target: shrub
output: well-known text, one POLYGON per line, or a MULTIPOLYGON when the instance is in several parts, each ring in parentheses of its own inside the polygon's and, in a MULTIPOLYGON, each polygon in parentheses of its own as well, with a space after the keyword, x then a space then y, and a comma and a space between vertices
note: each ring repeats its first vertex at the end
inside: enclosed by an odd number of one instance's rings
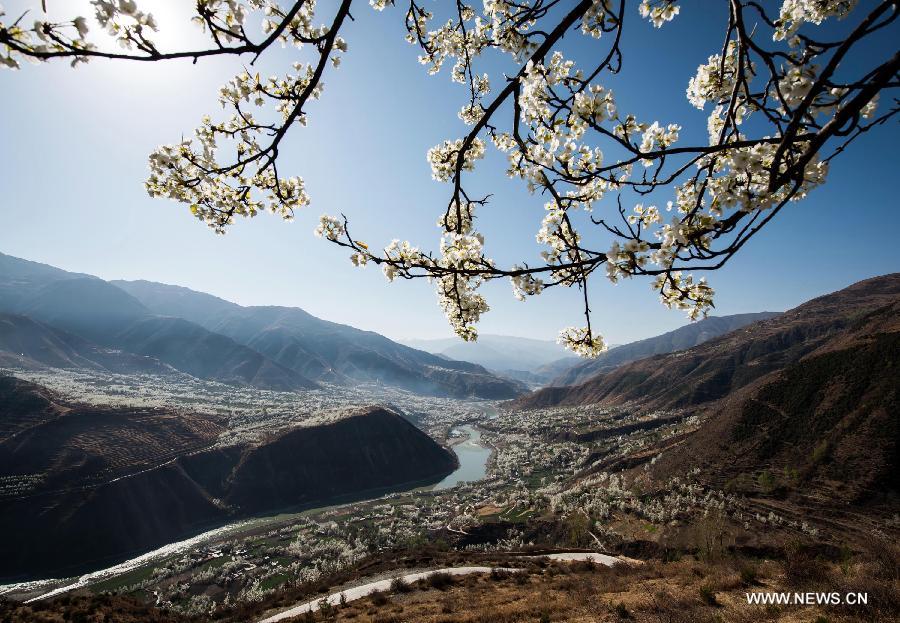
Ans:
POLYGON ((389 601, 389 597, 382 591, 374 591, 370 596, 371 602, 376 606, 380 607, 386 605, 389 601))
POLYGON ((412 589, 409 584, 401 577, 397 577, 392 580, 390 586, 391 591, 395 593, 409 593, 412 589))
POLYGON ((814 465, 818 464, 824 461, 829 454, 830 450, 830 445, 827 440, 826 440, 819 443, 812 452, 810 458, 810 462, 814 465))
POLYGON ((823 561, 814 556, 808 548, 794 542, 786 548, 783 566, 786 586, 796 588, 824 579, 826 572, 823 561))
POLYGON ((490 578, 493 580, 502 580, 510 577, 511 573, 503 569, 495 567, 491 569, 490 574, 490 578))
POLYGON ((572 564, 572 567, 575 572, 580 573, 593 572, 597 570, 597 567, 593 561, 589 560, 585 560, 583 561, 578 561, 572 564))
POLYGON ((318 602, 319 610, 323 617, 331 616, 334 612, 335 608, 324 598, 318 602))
POLYGON ((776 487, 776 480, 772 473, 765 469, 758 477, 758 485, 763 493, 771 493, 776 487))
POLYGON ((666 547, 662 553, 662 562, 677 562, 681 560, 682 556, 682 552, 675 548, 666 547))
POLYGON ((613 612, 618 618, 623 620, 627 620, 632 618, 631 614, 626 607, 623 602, 618 602, 613 608, 613 612))
POLYGON ((715 593, 712 588, 707 585, 701 585, 699 589, 700 598, 703 603, 713 606, 717 606, 718 604, 715 593))
POLYGON ((896 582, 900 579, 900 544, 889 539, 876 536, 870 539, 869 548, 868 552, 874 564, 874 570, 877 577, 896 582))
POLYGON ((454 583, 452 575, 446 572, 435 572, 427 576, 426 581, 427 585, 438 590, 445 590, 454 583))
POLYGON ((759 574, 757 569, 754 565, 746 564, 741 566, 740 571, 739 569, 741 583, 745 586, 752 586, 757 584, 759 579, 759 574))

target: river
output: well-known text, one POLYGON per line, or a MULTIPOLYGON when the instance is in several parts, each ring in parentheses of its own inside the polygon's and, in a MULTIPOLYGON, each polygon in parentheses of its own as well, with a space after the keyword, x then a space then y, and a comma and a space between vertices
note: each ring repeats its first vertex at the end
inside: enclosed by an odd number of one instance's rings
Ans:
POLYGON ((481 433, 471 425, 465 425, 452 432, 465 434, 468 438, 453 445, 452 448, 459 460, 460 467, 431 488, 436 491, 451 488, 463 482, 471 482, 483 479, 486 475, 487 463, 492 450, 481 442, 481 433))

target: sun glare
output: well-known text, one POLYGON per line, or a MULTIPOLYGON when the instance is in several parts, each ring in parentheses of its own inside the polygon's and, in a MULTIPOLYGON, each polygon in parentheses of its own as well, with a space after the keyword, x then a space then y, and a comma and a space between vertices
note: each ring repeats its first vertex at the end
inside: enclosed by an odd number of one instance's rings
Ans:
POLYGON ((163 53, 177 50, 199 48, 208 44, 208 40, 197 25, 191 22, 191 18, 195 13, 193 2, 185 0, 145 0, 139 4, 140 9, 153 15, 159 28, 152 36, 152 40, 163 53))

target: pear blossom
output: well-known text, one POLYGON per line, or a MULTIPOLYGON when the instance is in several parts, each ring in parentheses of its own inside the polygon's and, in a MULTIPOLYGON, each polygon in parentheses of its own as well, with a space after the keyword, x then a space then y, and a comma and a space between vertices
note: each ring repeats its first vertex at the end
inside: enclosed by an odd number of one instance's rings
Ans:
MULTIPOLYGON (((623 279, 648 278, 661 303, 699 319, 713 307, 715 289, 692 271, 715 269, 735 254, 761 225, 826 182, 832 160, 860 135, 881 126, 900 111, 894 97, 879 98, 881 91, 897 88, 891 61, 869 53, 870 69, 854 76, 842 58, 865 41, 881 41, 865 50, 890 49, 897 36, 889 2, 868 6, 855 0, 782 0, 772 5, 737 0, 729 3, 724 42, 704 55, 707 60, 684 75, 687 101, 700 112, 674 120, 646 118, 620 106, 608 79, 624 68, 623 3, 599 0, 555 7, 537 1, 485 0, 478 6, 460 3, 448 11, 412 0, 398 15, 405 25, 405 38, 428 75, 444 74, 464 93, 455 108, 462 133, 438 143, 425 154, 434 180, 445 183, 449 198, 435 209, 437 250, 426 251, 408 241, 394 240, 379 250, 349 235, 346 217, 321 216, 315 235, 346 248, 354 266, 379 265, 387 280, 428 278, 453 330, 465 340, 477 339, 476 323, 490 308, 480 289, 488 280, 509 278, 516 299, 539 295, 556 286, 587 288, 597 274, 614 284, 623 279), (517 208, 524 219, 532 209, 540 261, 501 266, 489 257, 490 237, 476 227, 475 210, 491 210, 491 188, 476 195, 469 180, 491 148, 503 156, 507 176, 520 182, 535 200, 517 208), (593 39, 600 53, 573 58, 562 48, 567 32, 593 39), (503 72, 490 72, 482 57, 490 50, 504 56, 503 72), (816 27, 828 21, 847 38, 822 41, 816 27), (682 130, 695 120, 701 132, 682 130)), ((19 69, 23 60, 38 63, 64 58, 74 66, 96 58, 156 61, 232 56, 242 65, 218 91, 220 114, 203 116, 194 131, 159 147, 149 155, 148 195, 182 203, 192 216, 222 234, 237 220, 268 212, 287 220, 313 202, 302 176, 278 169, 283 137, 310 124, 309 104, 325 96, 326 77, 340 68, 349 48, 342 31, 352 0, 321 6, 314 0, 281 3, 276 0, 197 0, 192 20, 210 40, 206 48, 165 50, 155 36, 161 26, 141 0, 90 0, 93 14, 50 23, 43 16, 10 22, 0 7, 0 67, 19 69), (259 74, 255 61, 276 44, 303 54, 268 77, 259 74)), ((584 296, 585 327, 563 329, 561 342, 582 356, 596 356, 606 345, 591 325, 588 296, 584 296)), ((657 30, 680 15, 678 0, 641 0, 637 13, 657 30)), ((390 15, 391 0, 370 0, 371 9, 390 15)))

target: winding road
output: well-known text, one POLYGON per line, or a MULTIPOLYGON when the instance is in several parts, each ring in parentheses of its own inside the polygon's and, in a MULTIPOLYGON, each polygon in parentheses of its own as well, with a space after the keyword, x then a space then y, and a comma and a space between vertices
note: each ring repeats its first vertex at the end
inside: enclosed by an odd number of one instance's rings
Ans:
MULTIPOLYGON (((257 623, 277 623, 305 613, 318 611, 323 600, 334 607, 340 603, 342 594, 345 603, 363 598, 377 592, 385 592, 390 590, 392 582, 398 579, 408 584, 422 580, 433 574, 442 573, 457 576, 479 573, 489 573, 494 570, 509 572, 519 572, 523 569, 504 567, 466 566, 434 569, 394 577, 371 582, 343 590, 318 599, 306 602, 263 619, 257 623)), ((538 556, 530 556, 522 558, 544 558, 560 562, 588 561, 609 566, 624 562, 621 558, 593 552, 563 552, 538 556)))

